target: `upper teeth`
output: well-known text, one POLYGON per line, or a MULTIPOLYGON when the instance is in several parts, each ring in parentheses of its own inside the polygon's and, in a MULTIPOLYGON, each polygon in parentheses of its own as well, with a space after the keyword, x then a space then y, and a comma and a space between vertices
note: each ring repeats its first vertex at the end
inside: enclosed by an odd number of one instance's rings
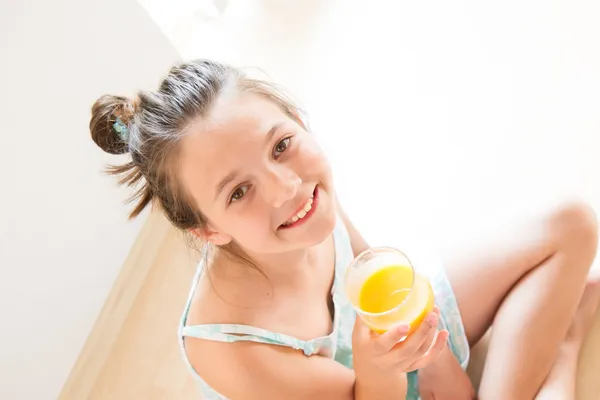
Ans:
POLYGON ((313 204, 313 197, 311 197, 307 202, 302 210, 295 215, 283 225, 288 225, 298 221, 300 219, 304 218, 311 209, 313 204))

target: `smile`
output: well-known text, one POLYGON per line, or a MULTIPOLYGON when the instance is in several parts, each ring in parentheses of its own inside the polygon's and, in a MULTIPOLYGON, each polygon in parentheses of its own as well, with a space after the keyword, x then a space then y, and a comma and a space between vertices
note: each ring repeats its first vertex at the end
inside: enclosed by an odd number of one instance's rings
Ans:
POLYGON ((307 201, 302 208, 293 215, 290 219, 280 226, 281 229, 294 227, 299 225, 313 215, 317 205, 318 195, 318 188, 316 187, 311 197, 307 201))

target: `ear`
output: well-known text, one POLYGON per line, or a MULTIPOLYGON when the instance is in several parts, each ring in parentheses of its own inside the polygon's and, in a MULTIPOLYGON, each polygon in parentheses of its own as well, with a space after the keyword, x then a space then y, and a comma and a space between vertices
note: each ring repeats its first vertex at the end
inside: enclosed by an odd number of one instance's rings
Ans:
POLYGON ((232 237, 226 234, 221 233, 214 231, 209 228, 195 228, 190 230, 190 232, 199 238, 203 241, 208 242, 214 245, 222 246, 232 241, 232 237))

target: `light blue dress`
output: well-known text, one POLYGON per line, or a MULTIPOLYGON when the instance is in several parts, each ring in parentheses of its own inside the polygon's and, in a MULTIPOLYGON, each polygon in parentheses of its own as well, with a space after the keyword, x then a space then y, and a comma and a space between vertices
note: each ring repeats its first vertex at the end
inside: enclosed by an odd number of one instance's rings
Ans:
MULTIPOLYGON (((251 341, 280 346, 284 346, 303 351, 306 356, 322 356, 330 358, 349 368, 353 367, 351 343, 355 312, 345 295, 343 287, 343 277, 347 266, 351 263, 353 256, 349 236, 342 220, 339 218, 333 233, 335 248, 335 275, 332 290, 334 313, 333 330, 328 336, 320 337, 308 341, 300 340, 291 336, 251 326, 235 324, 211 324, 187 326, 187 317, 194 292, 204 267, 203 262, 199 265, 179 327, 179 342, 185 361, 198 383, 203 400, 227 400, 227 398, 214 390, 198 375, 187 358, 184 346, 184 336, 224 342, 251 341)), ((429 276, 434 291, 436 302, 441 311, 440 327, 448 330, 450 334, 448 341, 449 347, 463 367, 467 366, 470 352, 457 303, 449 281, 441 266, 435 269, 435 273, 429 276)), ((418 370, 408 374, 408 387, 407 400, 418 400, 418 370)))

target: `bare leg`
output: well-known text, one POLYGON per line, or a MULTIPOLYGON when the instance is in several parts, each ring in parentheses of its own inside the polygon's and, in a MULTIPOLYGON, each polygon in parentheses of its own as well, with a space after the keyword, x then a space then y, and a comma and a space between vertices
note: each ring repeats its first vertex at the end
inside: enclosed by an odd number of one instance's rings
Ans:
POLYGON ((585 339, 591 328, 600 298, 600 274, 594 274, 588 281, 583 295, 566 338, 559 348, 558 357, 545 382, 540 390, 536 399, 539 400, 552 400, 556 399, 567 400, 575 399, 577 367, 580 349, 585 339))
POLYGON ((473 256, 467 257, 461 262, 447 263, 447 272, 457 297, 468 339, 473 346, 490 327, 493 321, 494 326, 481 382, 479 395, 482 400, 499 399, 533 399, 548 375, 558 355, 558 349, 565 337, 581 298, 590 266, 595 256, 598 238, 596 216, 587 205, 580 203, 570 203, 553 209, 542 217, 522 227, 495 238, 491 245, 480 247, 473 256))

